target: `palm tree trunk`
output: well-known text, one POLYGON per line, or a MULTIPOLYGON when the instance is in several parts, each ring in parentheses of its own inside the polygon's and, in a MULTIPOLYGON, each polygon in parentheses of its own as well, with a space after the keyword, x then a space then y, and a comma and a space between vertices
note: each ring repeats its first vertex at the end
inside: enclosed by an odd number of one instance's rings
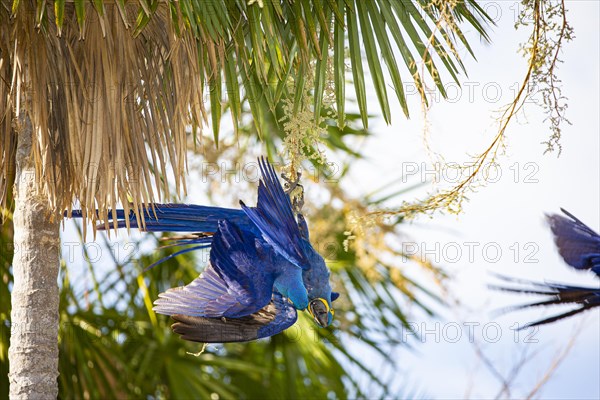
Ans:
POLYGON ((36 190, 34 164, 31 154, 33 134, 31 120, 22 112, 18 122, 18 145, 16 155, 16 173, 14 189, 15 210, 13 219, 14 225, 14 250, 13 267, 14 283, 12 291, 11 333, 9 353, 9 365, 10 397, 14 399, 45 398, 56 398, 58 394, 58 339, 59 305, 58 277, 59 263, 59 222, 49 222, 50 213, 48 200, 36 190))

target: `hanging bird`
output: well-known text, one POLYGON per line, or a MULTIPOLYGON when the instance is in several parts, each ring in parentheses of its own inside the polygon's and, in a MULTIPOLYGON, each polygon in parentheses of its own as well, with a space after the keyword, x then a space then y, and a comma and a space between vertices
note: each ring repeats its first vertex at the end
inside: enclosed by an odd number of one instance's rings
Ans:
MULTIPOLYGON (((566 263, 577 270, 590 270, 600 277, 600 235, 594 231, 567 211, 561 208, 561 210, 567 217, 560 215, 548 215, 547 219, 554 236, 554 240, 561 256, 566 263)), ((552 283, 541 283, 499 276, 500 279, 510 282, 530 286, 522 288, 491 286, 496 289, 513 292, 534 294, 546 296, 544 300, 509 308, 511 310, 533 307, 560 304, 574 304, 575 308, 560 314, 527 324, 521 329, 549 323, 571 316, 600 305, 600 287, 585 287, 552 283)))
MULTIPOLYGON (((248 207, 240 200, 240 210, 216 207, 180 204, 154 204, 145 210, 145 223, 142 230, 156 232, 185 232, 189 234, 175 239, 174 245, 192 245, 161 260, 157 263, 189 251, 210 247, 209 264, 198 278, 186 286, 170 289, 160 294, 153 306, 157 313, 169 315, 176 321, 171 328, 184 339, 207 343, 216 343, 246 341, 271 336, 286 329, 297 320, 297 310, 307 310, 319 327, 328 327, 332 322, 334 311, 331 304, 339 295, 332 291, 329 282, 329 272, 324 260, 310 244, 307 224, 299 209, 295 212, 289 197, 281 186, 273 167, 262 157, 259 162, 262 178, 259 183, 257 207, 248 207)), ((139 227, 133 212, 126 216, 124 210, 116 210, 110 225, 139 227)), ((81 216, 76 211, 72 216, 81 216)))

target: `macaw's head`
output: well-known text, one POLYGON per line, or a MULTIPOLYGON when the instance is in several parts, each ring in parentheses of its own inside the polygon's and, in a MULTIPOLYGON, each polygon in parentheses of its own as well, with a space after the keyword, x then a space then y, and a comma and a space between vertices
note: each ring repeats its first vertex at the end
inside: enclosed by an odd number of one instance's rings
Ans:
POLYGON ((325 261, 311 246, 307 252, 309 254, 310 268, 304 270, 302 274, 303 276, 303 283, 307 291, 309 302, 307 308, 308 312, 319 327, 327 327, 332 323, 334 314, 332 303, 339 297, 339 293, 332 292, 330 284, 330 272, 326 265, 325 261))
MULTIPOLYGON (((316 324, 321 327, 325 327, 329 326, 332 322, 335 311, 328 300, 321 298, 315 298, 309 302, 307 310, 312 317, 316 324)), ((336 299, 340 294, 333 292, 331 294, 332 301, 336 299)))

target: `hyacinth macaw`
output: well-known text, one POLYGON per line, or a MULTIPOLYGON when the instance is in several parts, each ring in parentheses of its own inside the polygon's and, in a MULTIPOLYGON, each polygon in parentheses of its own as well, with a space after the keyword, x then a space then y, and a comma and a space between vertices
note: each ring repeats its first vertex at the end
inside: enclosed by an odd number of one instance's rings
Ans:
MULTIPOLYGON (((248 207, 240 200, 241 209, 181 204, 154 204, 145 209, 145 223, 143 230, 151 232, 183 232, 192 233, 176 239, 175 245, 193 245, 169 256, 159 262, 186 252, 210 247, 209 263, 199 277, 186 286, 170 289, 160 294, 154 305, 155 312, 171 316, 176 322, 172 327, 183 339, 207 343, 217 343, 247 341, 271 336, 288 328, 297 320, 297 310, 307 310, 319 327, 326 327, 331 324, 334 313, 331 302, 339 296, 329 286, 329 272, 324 260, 310 244, 307 224, 301 213, 295 212, 289 197, 282 187, 272 166, 262 157, 259 162, 262 178, 259 183, 257 207, 248 207)), ((133 212, 126 216, 122 209, 112 214, 110 225, 139 227, 133 212)))
MULTIPOLYGON (((568 217, 556 214, 546 216, 554 236, 554 240, 560 255, 567 264, 578 270, 590 270, 600 277, 600 235, 561 207, 561 211, 568 217)), ((529 285, 529 288, 502 287, 495 286, 494 288, 512 292, 534 294, 546 296, 544 300, 514 307, 510 310, 559 304, 572 304, 578 306, 566 312, 527 324, 524 328, 550 323, 579 313, 595 307, 600 306, 600 287, 593 288, 553 283, 540 283, 499 276, 500 278, 510 282, 529 285)))

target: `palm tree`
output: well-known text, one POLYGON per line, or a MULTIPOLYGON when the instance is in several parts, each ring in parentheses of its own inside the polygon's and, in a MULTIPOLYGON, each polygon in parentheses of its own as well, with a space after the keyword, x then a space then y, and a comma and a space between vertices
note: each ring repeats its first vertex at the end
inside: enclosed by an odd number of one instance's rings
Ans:
POLYGON ((390 83, 406 115, 410 114, 403 88, 402 75, 412 80, 426 101, 424 87, 431 81, 444 95, 443 78, 456 80, 463 69, 457 46, 470 48, 460 27, 466 24, 484 36, 485 15, 475 1, 372 1, 349 0, 243 1, 149 1, 15 0, 0 4, 0 102, 2 130, 0 134, 0 197, 3 215, 14 222, 14 243, 10 361, 10 395, 16 397, 57 396, 59 299, 57 280, 59 268, 59 222, 76 201, 90 221, 106 220, 108 210, 120 204, 139 214, 142 204, 168 197, 172 186, 177 194, 185 192, 186 153, 188 142, 201 143, 203 126, 211 119, 214 142, 218 143, 222 111, 229 113, 236 133, 245 110, 252 114, 256 133, 272 148, 278 134, 264 128, 281 104, 286 105, 288 122, 310 113, 312 120, 294 131, 292 122, 276 124, 284 133, 293 171, 300 161, 303 148, 315 138, 305 132, 335 124, 327 109, 335 108, 337 127, 345 127, 346 67, 348 63, 363 126, 368 124, 363 55, 366 59, 383 118, 390 123, 388 91, 390 83), (14 184, 13 196, 7 191, 14 184))

